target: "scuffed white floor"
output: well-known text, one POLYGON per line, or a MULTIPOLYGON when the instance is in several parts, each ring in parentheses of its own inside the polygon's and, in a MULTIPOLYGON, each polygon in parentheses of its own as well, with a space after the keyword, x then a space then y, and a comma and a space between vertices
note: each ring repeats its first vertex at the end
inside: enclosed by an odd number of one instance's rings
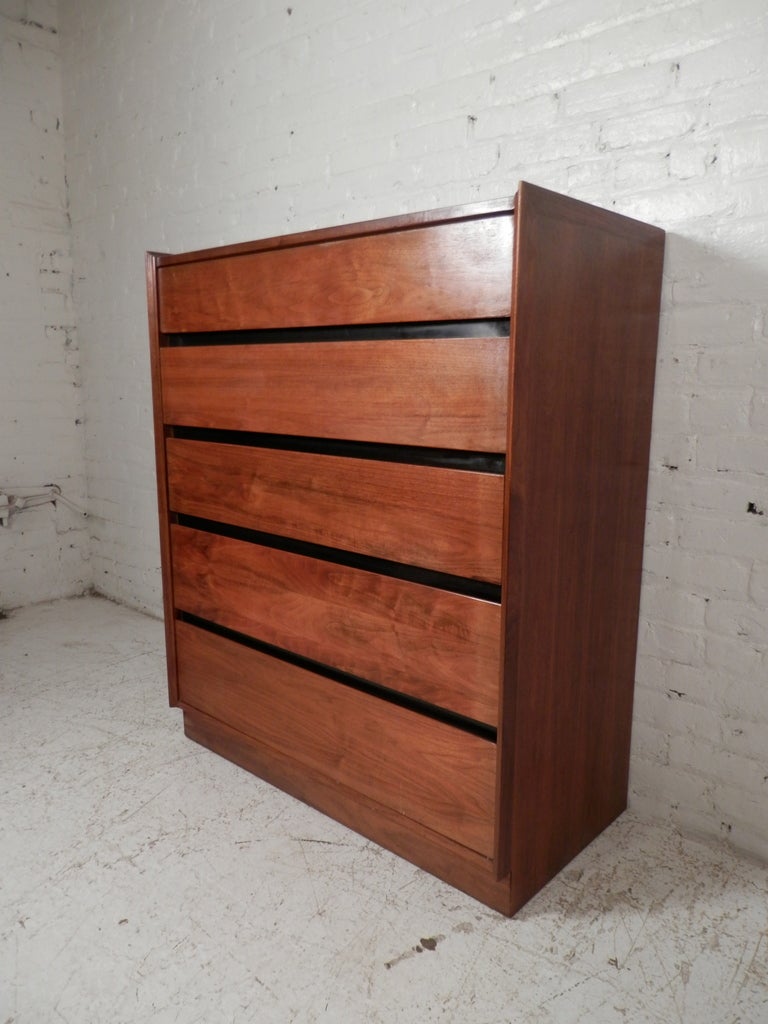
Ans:
POLYGON ((576 1024, 720 1024, 768 1023, 768 870, 715 846, 682 838, 672 829, 624 816, 511 921, 502 917, 183 738, 180 714, 167 708, 161 623, 97 598, 84 598, 24 608, 0 623, 0 1024, 122 1024, 224 1024, 228 1022, 367 1024, 576 1024))

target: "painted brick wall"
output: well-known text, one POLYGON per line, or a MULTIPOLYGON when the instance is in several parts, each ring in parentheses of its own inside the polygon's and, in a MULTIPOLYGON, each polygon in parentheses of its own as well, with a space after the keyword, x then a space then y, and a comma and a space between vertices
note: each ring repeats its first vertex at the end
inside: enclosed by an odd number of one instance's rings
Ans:
POLYGON ((385 4, 363 0, 185 0, 61 0, 68 161, 77 273, 76 302, 84 354, 94 577, 98 588, 118 599, 158 612, 160 601, 142 257, 145 249, 179 250, 510 194, 521 177, 658 224, 669 230, 652 458, 631 787, 633 806, 768 856, 768 630, 768 25, 765 0, 518 0, 426 0, 385 4))
MULTIPOLYGON (((84 505, 85 473, 83 454, 84 432, 78 370, 79 356, 72 304, 72 266, 65 186, 60 57, 55 4, 45 0, 0 0, 0 491, 56 483, 71 500, 84 505)), ((60 503, 25 511, 14 518, 10 527, 0 527, 0 608, 8 608, 60 596, 82 593, 90 583, 87 525, 77 513, 60 503)))

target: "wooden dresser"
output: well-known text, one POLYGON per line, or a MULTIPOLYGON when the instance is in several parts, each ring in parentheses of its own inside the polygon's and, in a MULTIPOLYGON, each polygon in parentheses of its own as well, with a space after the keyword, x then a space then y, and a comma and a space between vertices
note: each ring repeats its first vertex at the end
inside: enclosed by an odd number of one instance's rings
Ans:
POLYGON ((170 702, 184 710, 185 734, 506 914, 512 914, 625 808, 651 416, 664 234, 656 229, 522 182, 514 200, 437 211, 177 255, 147 254, 147 271, 170 702))

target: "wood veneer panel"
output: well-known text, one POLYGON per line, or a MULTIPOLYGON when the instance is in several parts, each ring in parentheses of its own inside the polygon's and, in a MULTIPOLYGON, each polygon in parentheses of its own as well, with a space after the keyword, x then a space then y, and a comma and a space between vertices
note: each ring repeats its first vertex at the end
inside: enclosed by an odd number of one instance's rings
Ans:
POLYGON ((499 583, 501 579, 503 479, 500 475, 435 467, 169 438, 167 444, 169 503, 174 511, 449 573, 499 583))
POLYGON ((164 422, 178 425, 494 452, 504 451, 506 436, 506 386, 509 341, 505 338, 355 341, 164 348, 160 354, 164 422))
POLYGON ((258 742, 289 753, 308 768, 361 793, 486 856, 490 856, 493 834, 493 803, 495 772, 495 745, 491 742, 338 684, 313 673, 181 622, 177 623, 180 697, 182 704, 201 711, 254 738, 258 742))
MULTIPOLYGON (((499 814, 507 836, 514 911, 625 808, 645 511, 645 501, 664 232, 528 185, 521 185, 516 206, 514 349, 507 517, 509 544, 505 594, 507 664, 502 711, 499 814)), ((502 836, 500 867, 505 860, 502 836)))
POLYGON ((226 330, 501 317, 509 314, 512 231, 510 215, 451 222, 418 228, 223 257, 159 268, 160 330, 167 333, 226 330))
POLYGON ((173 526, 172 537, 175 600, 178 608, 281 648, 394 689, 484 723, 495 725, 498 699, 500 608, 494 603, 181 526, 173 526))

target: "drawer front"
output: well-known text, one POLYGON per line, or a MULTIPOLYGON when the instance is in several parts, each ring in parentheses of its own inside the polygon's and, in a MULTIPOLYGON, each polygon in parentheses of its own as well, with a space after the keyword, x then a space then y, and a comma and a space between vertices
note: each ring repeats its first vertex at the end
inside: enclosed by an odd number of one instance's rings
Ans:
POLYGON ((492 856, 495 759, 495 743, 417 714, 182 622, 177 627, 180 698, 183 705, 221 720, 259 742, 291 756, 311 770, 342 784, 488 857, 492 856))
POLYGON ((494 474, 443 468, 168 438, 167 447, 169 506, 174 511, 470 578, 500 583, 502 539, 503 477, 494 474))
POLYGON ((485 338, 307 342, 288 344, 211 345, 163 348, 160 352, 163 414, 166 424, 455 449, 504 452, 506 445, 508 338, 485 338))
POLYGON ((511 300, 512 248, 511 214, 502 215, 300 246, 203 260, 162 267, 158 273, 160 328, 165 333, 483 318, 509 316, 511 300))
POLYGON ((182 526, 171 527, 174 600, 179 609, 340 670, 494 726, 497 719, 500 646, 500 607, 495 603, 182 526))

